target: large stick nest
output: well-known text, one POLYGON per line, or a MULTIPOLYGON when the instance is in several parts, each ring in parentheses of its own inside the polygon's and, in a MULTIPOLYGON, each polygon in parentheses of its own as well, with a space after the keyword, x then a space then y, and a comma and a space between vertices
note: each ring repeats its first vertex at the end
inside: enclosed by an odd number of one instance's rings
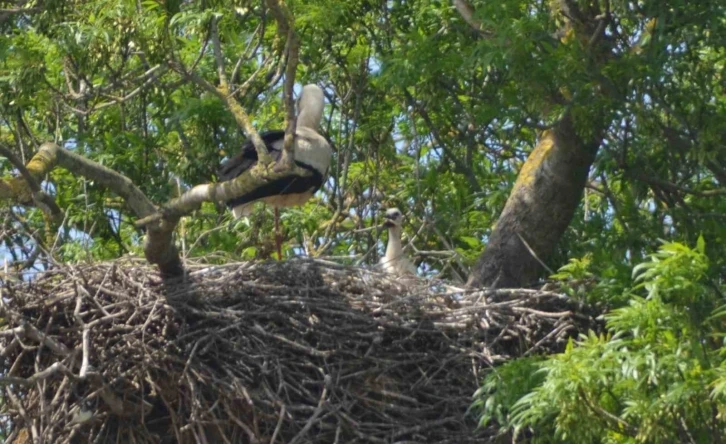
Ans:
POLYGON ((225 443, 488 442, 494 431, 476 428, 476 418, 466 413, 485 368, 512 357, 559 350, 566 338, 595 324, 575 303, 562 295, 536 290, 495 290, 456 292, 439 282, 393 279, 376 272, 303 259, 279 263, 236 263, 219 266, 193 264, 186 279, 166 283, 148 266, 131 261, 55 269, 39 276, 31 283, 6 283, 2 291, 4 330, 0 332, 4 401, 1 407, 12 429, 8 442, 225 443))

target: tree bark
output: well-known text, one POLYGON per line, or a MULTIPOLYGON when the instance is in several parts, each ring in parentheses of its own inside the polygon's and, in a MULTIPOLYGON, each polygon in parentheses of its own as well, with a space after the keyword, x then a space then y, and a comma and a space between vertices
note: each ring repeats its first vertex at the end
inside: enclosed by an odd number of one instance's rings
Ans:
POLYGON ((590 169, 600 144, 600 136, 585 141, 577 135, 571 117, 568 113, 556 126, 543 132, 537 145, 523 166, 487 246, 471 273, 467 285, 471 287, 522 287, 532 283, 545 271, 544 265, 553 252, 569 224, 579 204, 590 169))
POLYGON ((33 186, 58 165, 78 175, 91 179, 120 196, 139 219, 135 225, 145 228, 144 249, 145 257, 149 262, 158 266, 161 273, 166 276, 177 276, 182 274, 184 269, 177 249, 173 241, 174 230, 181 217, 199 208, 202 202, 223 202, 242 195, 270 181, 278 179, 292 172, 302 177, 311 173, 294 164, 292 170, 284 169, 274 171, 274 163, 264 164, 260 163, 249 171, 232 180, 220 183, 198 185, 176 198, 158 208, 129 178, 68 150, 63 149, 52 143, 44 143, 25 167, 23 176, 5 179, 0 177, 0 202, 5 200, 24 205, 31 205, 39 199, 34 199, 33 186))
MULTIPOLYGON (((606 124, 604 120, 589 127, 587 139, 578 135, 572 117, 574 98, 570 91, 567 99, 569 103, 563 117, 549 129, 542 132, 539 142, 523 166, 487 245, 472 271, 467 282, 468 287, 523 287, 533 283, 547 268, 546 261, 550 258, 571 220, 580 202, 589 171, 597 153, 606 124)), ((610 3, 606 1, 595 8, 583 8, 573 0, 560 0, 551 3, 554 12, 561 16, 562 24, 558 33, 562 42, 567 43, 574 39, 589 53, 588 64, 594 78, 601 79, 598 66, 612 57, 611 44, 604 40, 606 27, 611 23, 610 3)), ((453 2, 468 24, 474 13, 464 0, 453 2)), ((603 92, 612 93, 610 85, 606 83, 598 85, 603 92)), ((559 92, 569 91, 564 85, 559 92)))

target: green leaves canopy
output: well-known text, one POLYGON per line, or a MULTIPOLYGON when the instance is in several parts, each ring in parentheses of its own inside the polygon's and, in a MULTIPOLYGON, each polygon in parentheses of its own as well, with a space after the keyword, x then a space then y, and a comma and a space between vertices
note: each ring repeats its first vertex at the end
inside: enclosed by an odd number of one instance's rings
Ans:
MULTIPOLYGON (((303 208, 286 211, 287 252, 347 256, 351 262, 374 262, 381 245, 378 232, 364 229, 377 223, 381 207, 397 205, 407 212, 406 236, 421 253, 411 252, 429 273, 461 278, 484 247, 519 169, 537 139, 538 130, 557 121, 567 109, 574 114, 578 130, 585 135, 594 122, 606 121, 609 128, 593 170, 582 208, 549 266, 553 268, 589 253, 593 273, 628 284, 630 269, 664 237, 692 242, 703 233, 716 274, 723 268, 723 183, 726 176, 723 42, 726 32, 721 2, 609 2, 602 41, 579 41, 563 9, 573 4, 583 11, 605 8, 602 2, 471 2, 484 33, 473 31, 449 2, 318 1, 290 3, 302 44, 298 81, 325 85, 329 102, 323 127, 338 149, 326 189, 303 208)), ((176 2, 99 0, 79 2, 46 2, 27 12, 3 16, 0 26, 0 139, 28 159, 39 142, 52 138, 127 175, 159 204, 193 185, 214 180, 216 165, 241 145, 244 136, 222 102, 168 68, 174 60, 215 85, 218 72, 208 39, 211 19, 218 16, 226 72, 234 85, 242 85, 257 69, 262 72, 239 99, 260 130, 282 127, 280 56, 274 22, 260 2, 176 2)), ((65 171, 55 171, 46 183, 68 215, 57 244, 90 243, 90 257, 107 258, 138 250, 139 237, 121 202, 104 190, 65 171)), ((210 204, 184 222, 179 234, 191 257, 217 251, 244 257, 268 258, 272 248, 271 221, 260 208, 248 226, 229 223, 229 214, 210 204)), ((15 236, 2 241, 22 262, 19 246, 35 242, 15 226, 15 236)), ((35 209, 23 215, 29 225, 53 237, 35 209)), ((80 258, 69 246, 60 251, 62 261, 80 258)))

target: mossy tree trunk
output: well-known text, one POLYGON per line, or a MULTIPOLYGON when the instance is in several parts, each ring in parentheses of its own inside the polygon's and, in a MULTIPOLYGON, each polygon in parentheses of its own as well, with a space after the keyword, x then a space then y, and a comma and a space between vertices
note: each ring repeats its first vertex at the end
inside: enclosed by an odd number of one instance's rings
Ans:
MULTIPOLYGON (((544 103, 541 115, 546 116, 555 104, 566 107, 562 117, 540 134, 538 143, 522 167, 513 188, 486 247, 472 271, 466 284, 471 287, 523 287, 533 283, 546 271, 546 265, 570 223, 580 202, 589 173, 608 123, 608 111, 592 101, 577 100, 568 81, 564 81, 550 103, 544 103), (574 119, 580 112, 588 116, 583 119, 574 119)), ((591 99, 600 96, 618 100, 623 99, 614 84, 602 74, 602 67, 613 57, 612 40, 605 31, 611 20, 609 2, 602 5, 596 2, 585 7, 570 0, 561 0, 551 3, 561 25, 557 33, 560 44, 578 48, 583 54, 584 74, 591 83, 591 99)), ((466 8, 456 6, 463 17, 467 18, 466 8)))
POLYGON ((543 132, 537 145, 524 164, 486 248, 473 269, 467 284, 473 287, 491 286, 496 287, 519 287, 532 283, 546 270, 542 265, 554 251, 558 243, 568 226, 579 204, 590 169, 600 144, 599 137, 584 140, 578 136, 570 115, 566 115, 556 126, 543 132))

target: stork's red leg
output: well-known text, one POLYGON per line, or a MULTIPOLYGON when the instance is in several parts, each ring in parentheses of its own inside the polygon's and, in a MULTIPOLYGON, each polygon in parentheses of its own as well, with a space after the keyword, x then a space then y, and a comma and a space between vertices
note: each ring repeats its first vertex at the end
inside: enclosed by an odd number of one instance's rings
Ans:
POLYGON ((275 233, 275 237, 278 260, 282 260, 281 247, 282 237, 280 232, 279 221, 279 211, 278 207, 274 207, 274 211, 275 233))

